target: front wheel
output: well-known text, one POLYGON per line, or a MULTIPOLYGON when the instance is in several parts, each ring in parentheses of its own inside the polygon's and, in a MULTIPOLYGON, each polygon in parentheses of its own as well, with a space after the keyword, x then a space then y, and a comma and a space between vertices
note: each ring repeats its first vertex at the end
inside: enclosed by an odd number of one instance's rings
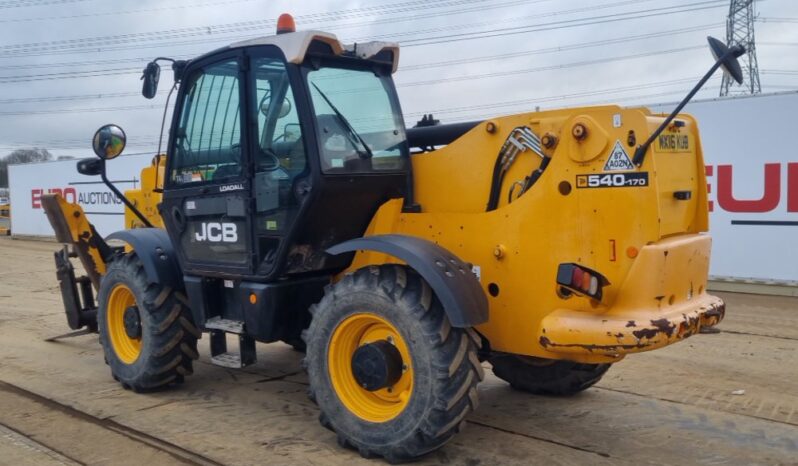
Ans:
POLYGON ((329 287, 320 303, 312 308, 313 319, 305 335, 307 346, 306 366, 309 376, 311 397, 321 409, 320 421, 326 427, 336 432, 341 445, 354 448, 364 457, 382 456, 391 462, 411 460, 442 446, 460 429, 467 414, 477 407, 477 384, 484 376, 477 356, 477 335, 468 330, 452 327, 441 305, 427 283, 410 268, 394 265, 364 267, 329 287))
POLYGON ((583 364, 567 361, 544 360, 509 354, 501 354, 489 358, 496 376, 510 383, 513 388, 535 394, 562 396, 572 396, 596 384, 610 368, 610 364, 583 364))
POLYGON ((125 387, 137 391, 145 391, 160 388, 183 380, 184 376, 192 374, 192 361, 198 357, 196 343, 201 334, 192 321, 189 311, 174 289, 148 282, 141 262, 134 251, 114 260, 109 266, 106 274, 101 281, 98 297, 98 330, 106 361, 110 367, 113 377, 125 387))

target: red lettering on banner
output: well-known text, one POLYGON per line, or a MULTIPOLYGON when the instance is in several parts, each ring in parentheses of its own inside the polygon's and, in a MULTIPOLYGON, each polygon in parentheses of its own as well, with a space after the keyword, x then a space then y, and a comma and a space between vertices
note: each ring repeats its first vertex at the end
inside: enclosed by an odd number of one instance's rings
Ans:
POLYGON ((760 213, 769 212, 777 208, 780 200, 781 182, 780 163, 770 163, 765 165, 764 195, 759 199, 753 200, 739 200, 734 198, 732 187, 732 165, 718 165, 717 192, 717 201, 720 207, 729 212, 739 212, 760 213))
POLYGON ((32 208, 36 209, 41 208, 41 203, 42 189, 32 189, 31 194, 32 208))
MULTIPOLYGON (((73 187, 68 187, 66 188, 50 188, 47 190, 47 194, 57 194, 62 196, 67 203, 77 203, 78 199, 77 190, 73 187)), ((41 198, 45 193, 43 189, 39 188, 35 188, 31 190, 32 208, 37 209, 42 208, 41 202, 41 198)))
POLYGON ((64 188, 61 194, 64 198, 66 202, 71 203, 77 203, 77 193, 74 187, 68 187, 64 188))
POLYGON ((788 187, 787 202, 787 208, 788 212, 798 212, 798 163, 789 163, 787 166, 788 175, 787 180, 788 187))
MULTIPOLYGON (((705 173, 706 177, 713 176, 713 168, 715 168, 711 165, 706 165, 705 168, 705 173)), ((708 202, 708 210, 709 212, 713 212, 714 208, 714 202, 710 200, 708 202)), ((711 193, 711 184, 708 182, 706 186, 707 188, 707 194, 711 193)))

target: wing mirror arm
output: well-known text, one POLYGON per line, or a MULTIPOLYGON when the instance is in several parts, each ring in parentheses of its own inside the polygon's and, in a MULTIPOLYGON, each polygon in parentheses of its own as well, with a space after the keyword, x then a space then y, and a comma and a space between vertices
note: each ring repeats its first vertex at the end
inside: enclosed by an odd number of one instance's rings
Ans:
POLYGON ((110 124, 102 127, 96 132, 92 140, 93 150, 99 159, 97 163, 90 164, 83 160, 78 163, 78 171, 82 173, 95 175, 99 174, 103 182, 142 222, 146 226, 152 228, 152 224, 137 208, 107 177, 106 164, 106 160, 111 160, 119 156, 125 148, 126 142, 126 135, 122 128, 116 125, 110 124))
POLYGON ((101 170, 100 175, 103 182, 125 205, 128 208, 141 220, 143 224, 150 228, 154 228, 152 224, 137 208, 107 177, 106 166, 105 159, 101 159, 101 170))
POLYGON ((737 58, 745 53, 745 48, 741 45, 735 45, 729 48, 720 41, 712 37, 708 37, 708 41, 713 54, 716 59, 715 63, 694 87, 668 116, 656 130, 647 138, 645 142, 637 147, 634 154, 633 161, 634 165, 638 167, 642 166, 646 154, 650 146, 656 139, 668 126, 678 114, 712 76, 718 68, 723 67, 725 71, 731 75, 738 83, 742 83, 743 77, 737 58))

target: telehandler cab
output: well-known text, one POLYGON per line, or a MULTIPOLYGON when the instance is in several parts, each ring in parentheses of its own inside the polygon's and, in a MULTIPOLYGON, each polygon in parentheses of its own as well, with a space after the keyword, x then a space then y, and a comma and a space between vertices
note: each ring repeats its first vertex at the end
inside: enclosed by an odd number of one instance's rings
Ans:
MULTIPOLYGON (((724 302, 706 293, 710 245, 703 159, 696 120, 678 112, 719 66, 741 80, 737 59, 743 48, 708 39, 717 63, 671 115, 655 115, 645 109, 604 106, 526 113, 442 126, 430 116, 406 130, 392 77, 398 66, 399 46, 382 42, 343 45, 331 34, 316 31, 294 32, 293 19, 283 14, 276 35, 236 43, 188 61, 172 61, 177 95, 166 151, 142 171, 142 188, 121 193, 106 177, 106 163, 123 152, 126 134, 113 124, 98 130, 92 143, 99 158, 79 161, 78 172, 101 177, 126 205, 126 229, 101 238, 79 207, 56 195, 44 198, 45 210, 64 249, 55 256, 69 326, 97 332, 114 379, 133 391, 145 391, 183 382, 198 357, 197 340, 208 331, 212 362, 227 367, 242 367, 256 361, 256 342, 284 341, 305 352, 310 396, 319 406, 321 423, 364 457, 379 456, 393 462, 414 459, 447 443, 477 406, 484 361, 515 388, 534 393, 570 395, 590 387, 627 354, 656 349, 686 338, 724 318, 724 302), (77 278, 70 258, 79 258, 87 275, 77 278), (238 351, 227 350, 227 334, 238 336, 238 351)), ((151 99, 157 92, 160 58, 146 66, 142 94, 151 99)))

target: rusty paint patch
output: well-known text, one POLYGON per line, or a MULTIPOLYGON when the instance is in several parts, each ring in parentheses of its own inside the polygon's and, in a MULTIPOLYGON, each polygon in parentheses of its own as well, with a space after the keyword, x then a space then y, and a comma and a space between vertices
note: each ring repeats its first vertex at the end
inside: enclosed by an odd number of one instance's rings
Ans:
POLYGON ((676 327, 676 325, 668 320, 669 319, 661 318, 663 319, 651 320, 651 325, 659 331, 665 333, 669 337, 672 335, 676 327))
POLYGON ((637 330, 632 332, 635 337, 639 340, 646 339, 651 339, 655 337, 660 331, 655 328, 645 328, 637 330))

